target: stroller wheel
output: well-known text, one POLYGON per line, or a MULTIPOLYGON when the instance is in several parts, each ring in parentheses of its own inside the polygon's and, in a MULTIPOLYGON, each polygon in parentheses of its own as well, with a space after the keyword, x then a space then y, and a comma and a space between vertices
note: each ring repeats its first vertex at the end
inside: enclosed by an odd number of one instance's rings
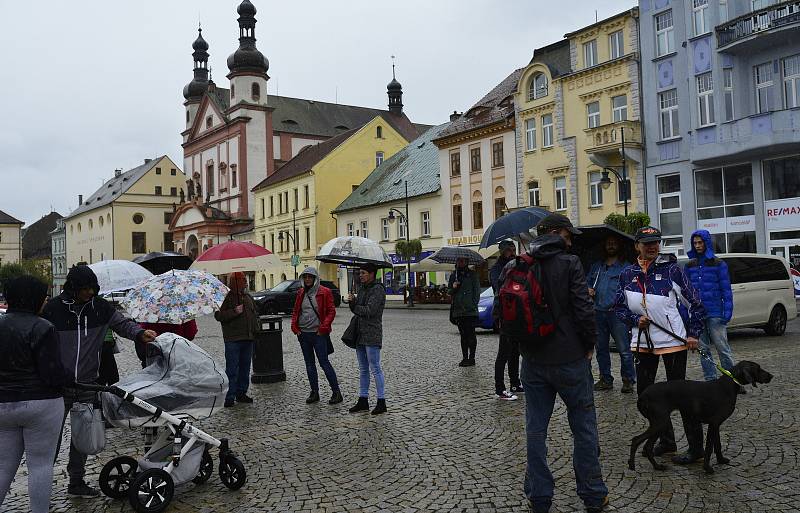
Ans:
POLYGON ((201 461, 199 470, 197 476, 192 479, 192 482, 199 485, 204 483, 208 481, 212 475, 214 468, 214 464, 213 459, 207 449, 203 453, 201 461))
POLYGON ((127 456, 122 456, 113 459, 105 464, 100 473, 99 482, 101 491, 107 496, 113 499, 122 499, 128 494, 129 486, 135 475, 138 467, 138 463, 134 458, 127 456))
POLYGON ((136 476, 131 483, 128 493, 129 502, 134 509, 140 513, 159 513, 165 510, 173 497, 174 491, 174 483, 172 477, 165 471, 161 469, 147 469, 136 476))
POLYGON ((225 486, 231 490, 238 490, 246 483, 246 471, 241 461, 233 455, 225 455, 221 460, 219 471, 220 479, 225 486))

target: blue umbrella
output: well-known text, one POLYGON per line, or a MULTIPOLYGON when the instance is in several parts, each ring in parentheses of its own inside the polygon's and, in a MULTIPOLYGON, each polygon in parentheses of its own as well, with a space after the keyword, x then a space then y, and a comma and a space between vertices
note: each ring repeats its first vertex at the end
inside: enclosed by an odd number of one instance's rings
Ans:
POLYGON ((491 224, 485 231, 480 244, 479 248, 487 248, 496 244, 503 240, 511 238, 515 240, 519 238, 520 233, 526 233, 547 215, 552 213, 545 209, 538 207, 528 207, 510 212, 504 215, 491 224))

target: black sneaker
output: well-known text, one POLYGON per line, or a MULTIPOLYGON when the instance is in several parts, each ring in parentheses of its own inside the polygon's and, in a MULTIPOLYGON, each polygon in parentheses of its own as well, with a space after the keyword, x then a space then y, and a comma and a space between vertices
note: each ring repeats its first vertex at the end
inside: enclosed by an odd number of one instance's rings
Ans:
POLYGON ((381 414, 387 412, 387 408, 386 406, 385 399, 378 399, 377 402, 376 406, 371 412, 372 415, 376 415, 381 414))
POLYGON ((340 391, 341 390, 337 390, 333 392, 331 397, 328 403, 332 405, 335 404, 341 403, 343 401, 343 397, 340 391))
POLYGON ((605 380, 601 377, 594 385, 594 390, 597 391, 612 390, 613 388, 613 383, 605 380))
POLYGON ((674 455, 671 460, 674 464, 685 465, 696 463, 702 461, 704 457, 702 454, 694 454, 689 451, 682 454, 674 455))
POLYGON ((306 404, 310 404, 318 402, 320 398, 318 391, 312 390, 306 400, 306 404))
POLYGON ((235 401, 232 399, 226 399, 224 403, 224 407, 229 408, 229 407, 233 407, 235 405, 235 401))
POLYGON ((623 379, 623 385, 621 391, 623 393, 632 393, 633 391, 633 382, 627 379, 623 379))
POLYGON ((96 489, 89 486, 84 482, 76 484, 70 484, 68 487, 67 494, 69 497, 84 498, 94 498, 99 496, 100 492, 96 489))
POLYGON ((609 503, 608 495, 602 499, 601 504, 596 506, 593 506, 585 505, 587 513, 600 513, 609 503))
POLYGON ((469 366, 469 359, 467 358, 465 358, 461 360, 458 365, 460 367, 465 367, 469 366))
POLYGON ((519 386, 512 386, 509 391, 513 394, 518 395, 524 393, 524 390, 522 385, 517 385, 519 386))
POLYGON ((245 394, 241 394, 236 397, 236 401, 240 403, 252 404, 254 402, 253 399, 245 394))

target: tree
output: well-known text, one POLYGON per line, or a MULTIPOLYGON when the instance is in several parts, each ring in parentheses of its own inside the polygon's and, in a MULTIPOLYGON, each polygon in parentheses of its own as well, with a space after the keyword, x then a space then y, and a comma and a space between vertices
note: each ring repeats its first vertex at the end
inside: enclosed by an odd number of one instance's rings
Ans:
POLYGON ((413 239, 408 241, 402 240, 397 241, 395 247, 395 251, 404 261, 408 262, 416 259, 422 254, 422 242, 418 239, 413 239))
POLYGON ((639 228, 649 225, 651 221, 648 214, 640 212, 632 212, 626 216, 615 213, 610 214, 604 219, 604 223, 630 235, 634 235, 639 228))
POLYGON ((42 268, 35 261, 29 260, 24 260, 18 263, 13 263, 0 265, 0 290, 4 289, 5 282, 14 278, 25 275, 31 275, 37 278, 49 286, 51 285, 51 277, 49 272, 43 272, 42 268))

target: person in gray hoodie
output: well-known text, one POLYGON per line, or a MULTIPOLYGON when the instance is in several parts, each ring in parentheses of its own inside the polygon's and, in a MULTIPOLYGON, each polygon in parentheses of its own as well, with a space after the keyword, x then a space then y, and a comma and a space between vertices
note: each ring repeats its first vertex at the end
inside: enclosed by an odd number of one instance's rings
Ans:
POLYGON ((329 354, 333 352, 333 348, 330 338, 331 326, 336 314, 333 296, 331 290, 321 285, 317 270, 313 267, 307 267, 300 276, 303 286, 298 290, 292 316, 291 328, 293 333, 298 336, 305 363, 311 391, 305 403, 310 404, 319 401, 319 390, 318 375, 315 360, 315 354, 332 390, 332 395, 328 404, 341 403, 343 399, 339 386, 337 376, 333 367, 329 360, 329 354))

